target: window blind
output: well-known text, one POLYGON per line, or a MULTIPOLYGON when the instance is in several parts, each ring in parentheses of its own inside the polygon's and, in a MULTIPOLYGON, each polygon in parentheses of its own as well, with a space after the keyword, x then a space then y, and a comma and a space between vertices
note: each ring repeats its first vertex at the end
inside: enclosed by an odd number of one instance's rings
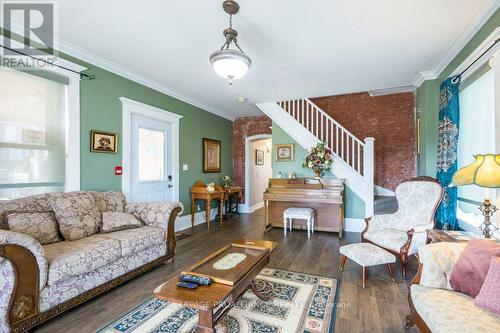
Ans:
POLYGON ((37 71, 33 73, 0 68, 0 198, 6 199, 46 192, 64 190, 65 166, 65 119, 67 82, 59 77, 47 72, 37 71))

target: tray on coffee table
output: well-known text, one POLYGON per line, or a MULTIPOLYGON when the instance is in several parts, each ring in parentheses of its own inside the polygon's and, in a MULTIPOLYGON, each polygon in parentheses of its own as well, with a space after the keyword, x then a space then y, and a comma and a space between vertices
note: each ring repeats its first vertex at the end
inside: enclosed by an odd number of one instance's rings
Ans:
POLYGON ((222 248, 208 256, 202 259, 182 272, 182 274, 189 274, 212 278, 214 282, 226 285, 233 286, 253 267, 266 255, 270 252, 269 248, 257 246, 255 244, 233 243, 222 248))

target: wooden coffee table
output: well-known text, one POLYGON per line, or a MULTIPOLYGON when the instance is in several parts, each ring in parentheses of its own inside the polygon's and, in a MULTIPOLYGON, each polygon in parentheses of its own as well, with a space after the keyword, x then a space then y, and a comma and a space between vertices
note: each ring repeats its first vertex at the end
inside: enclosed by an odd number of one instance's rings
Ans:
POLYGON ((209 286, 200 286, 195 289, 186 289, 175 286, 179 280, 177 276, 170 279, 155 289, 154 294, 156 298, 188 306, 199 310, 199 321, 195 331, 201 333, 210 333, 215 332, 215 327, 217 323, 232 307, 237 300, 249 289, 261 300, 268 301, 267 297, 261 294, 255 287, 253 280, 269 262, 271 252, 277 244, 269 241, 240 239, 214 252, 183 271, 192 274, 211 277, 216 281, 209 286), (246 258, 229 269, 220 270, 213 268, 226 260, 235 255, 241 260, 243 254, 246 258))

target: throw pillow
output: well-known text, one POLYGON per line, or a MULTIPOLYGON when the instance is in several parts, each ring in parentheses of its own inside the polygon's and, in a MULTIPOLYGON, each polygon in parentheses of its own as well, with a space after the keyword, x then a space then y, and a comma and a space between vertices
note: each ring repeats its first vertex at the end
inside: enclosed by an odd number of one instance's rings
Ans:
POLYGON ((450 278, 450 286, 456 291, 464 293, 474 298, 477 296, 484 282, 490 265, 490 261, 493 256, 500 256, 500 244, 490 240, 480 239, 471 239, 467 244, 453 268, 450 278))
POLYGON ((62 240, 60 236, 56 219, 53 212, 35 212, 33 213, 12 213, 7 216, 7 221, 10 232, 11 231, 17 232, 29 235, 37 240, 43 245, 58 242, 62 240))
POLYGON ((50 203, 59 225, 59 229, 65 240, 69 240, 71 241, 90 236, 97 232, 99 224, 101 219, 101 215, 97 208, 95 201, 92 195, 88 193, 77 192, 73 193, 66 193, 59 196, 55 196, 50 199, 50 203))
POLYGON ((490 262, 490 266, 485 280, 483 285, 479 293, 475 299, 474 304, 479 307, 486 309, 500 315, 500 292, 499 294, 500 286, 500 257, 497 256, 492 258, 490 262))
POLYGON ((102 212, 102 223, 100 229, 102 233, 114 232, 115 231, 128 229, 135 228, 143 226, 142 222, 132 215, 128 213, 118 212, 102 212))

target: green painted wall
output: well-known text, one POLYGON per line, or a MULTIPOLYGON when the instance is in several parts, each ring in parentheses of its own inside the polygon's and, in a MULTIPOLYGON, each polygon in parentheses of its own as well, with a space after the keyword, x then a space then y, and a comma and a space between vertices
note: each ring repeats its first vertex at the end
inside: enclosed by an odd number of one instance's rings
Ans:
POLYGON ((102 190, 121 189, 121 176, 114 176, 114 167, 121 165, 122 157, 121 135, 122 121, 121 103, 118 98, 122 96, 160 108, 184 116, 180 121, 180 199, 186 208, 185 214, 189 212, 190 203, 189 190, 196 180, 202 180, 206 182, 220 181, 220 177, 226 174, 232 176, 232 122, 184 102, 88 63, 62 53, 58 56, 89 68, 84 72, 96 75, 94 80, 82 79, 80 89, 80 123, 81 139, 80 143, 81 157, 81 189, 102 190), (222 144, 222 169, 220 174, 202 174, 202 137, 220 140, 222 144), (119 145, 117 154, 90 153, 90 133, 91 129, 95 129, 118 133, 118 139, 119 145), (189 171, 182 171, 182 164, 189 164, 189 171))
MULTIPOLYGON (((277 176, 278 172, 281 172, 284 178, 287 178, 290 172, 294 171, 298 177, 314 177, 314 172, 310 169, 302 167, 302 163, 308 151, 302 147, 281 128, 277 124, 273 122, 272 127, 273 155, 272 170, 273 168, 273 177, 277 176), (275 144, 288 144, 290 143, 295 144, 295 160, 292 162, 276 162, 276 155, 275 144)), ((365 204, 350 188, 345 187, 344 195, 345 215, 346 218, 354 218, 361 219, 365 217, 365 204)), ((330 175, 325 175, 325 178, 335 178, 330 172, 330 175)))
POLYGON ((417 89, 416 98, 416 106, 419 111, 418 115, 421 119, 421 153, 418 158, 417 171, 419 175, 436 176, 437 147, 437 132, 439 104, 439 84, 446 78, 500 25, 500 8, 490 18, 443 71, 436 80, 427 80, 417 89))

